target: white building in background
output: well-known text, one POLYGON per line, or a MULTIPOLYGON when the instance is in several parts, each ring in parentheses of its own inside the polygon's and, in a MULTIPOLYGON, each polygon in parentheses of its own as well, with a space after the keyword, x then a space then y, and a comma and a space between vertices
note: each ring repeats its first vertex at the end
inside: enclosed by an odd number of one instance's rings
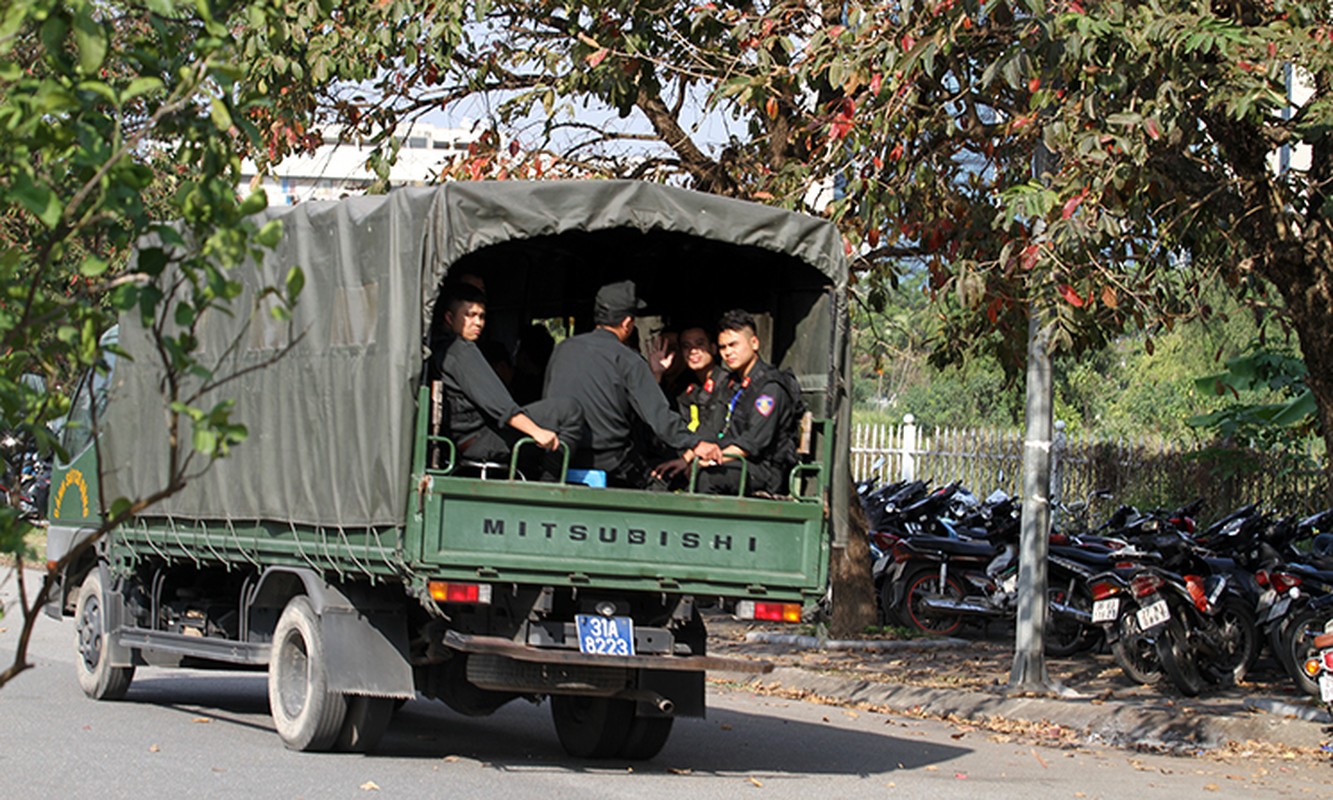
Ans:
MULTIPOLYGON (((323 130, 324 144, 312 154, 288 156, 259 181, 259 186, 266 190, 270 206, 287 205, 314 200, 336 200, 345 196, 359 194, 375 180, 367 165, 372 146, 338 142, 340 130, 335 126, 323 130)), ((403 127, 396 135, 402 140, 397 160, 390 170, 391 186, 425 185, 435 180, 453 160, 467 155, 469 147, 482 133, 469 127, 449 128, 418 123, 403 127)), ((258 171, 255 163, 246 159, 242 165, 242 194, 248 193, 252 188, 258 171)))

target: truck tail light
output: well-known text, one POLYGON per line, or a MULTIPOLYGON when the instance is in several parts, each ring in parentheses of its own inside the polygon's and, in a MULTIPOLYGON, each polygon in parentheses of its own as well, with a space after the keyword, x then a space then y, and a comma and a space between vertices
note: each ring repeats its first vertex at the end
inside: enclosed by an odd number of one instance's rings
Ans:
POLYGON ((773 602, 739 601, 736 606, 735 616, 740 619, 750 619, 760 621, 769 621, 795 623, 801 622, 801 603, 779 603, 773 602))
POLYGON ((459 583, 440 581, 428 581, 428 590, 432 599, 439 602, 482 604, 490 604, 492 595, 492 586, 485 584, 459 583))

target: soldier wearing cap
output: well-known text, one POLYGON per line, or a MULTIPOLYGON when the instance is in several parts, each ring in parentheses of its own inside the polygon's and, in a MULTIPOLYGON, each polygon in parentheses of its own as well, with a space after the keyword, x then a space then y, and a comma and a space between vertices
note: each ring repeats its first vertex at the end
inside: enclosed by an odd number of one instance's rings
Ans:
POLYGON ((608 485, 641 488, 649 484, 649 466, 646 455, 635 450, 631 427, 636 417, 665 445, 687 461, 698 457, 709 463, 722 458, 719 446, 689 431, 681 417, 670 408, 645 360, 623 344, 630 338, 636 315, 644 307, 631 280, 604 285, 595 296, 594 330, 570 338, 557 345, 547 370, 543 397, 568 397, 576 400, 583 413, 585 430, 573 462, 574 466, 606 471, 608 485))

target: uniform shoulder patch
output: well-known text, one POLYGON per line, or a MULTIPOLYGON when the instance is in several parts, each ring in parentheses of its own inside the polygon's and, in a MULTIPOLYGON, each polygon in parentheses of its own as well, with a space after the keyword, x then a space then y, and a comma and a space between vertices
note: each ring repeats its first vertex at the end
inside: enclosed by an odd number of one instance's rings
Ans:
POLYGON ((760 396, 755 399, 754 404, 755 410, 764 417, 770 416, 775 407, 775 401, 773 397, 765 394, 760 396))

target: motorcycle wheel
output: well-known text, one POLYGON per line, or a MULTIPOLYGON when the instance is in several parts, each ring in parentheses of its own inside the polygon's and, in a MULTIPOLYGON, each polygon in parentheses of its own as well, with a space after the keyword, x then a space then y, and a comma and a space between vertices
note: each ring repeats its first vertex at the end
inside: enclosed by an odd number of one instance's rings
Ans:
POLYGON ((1192 697, 1198 695, 1204 687, 1204 680, 1199 671, 1193 646, 1189 643, 1184 625, 1178 617, 1173 615, 1163 628, 1159 629, 1156 639, 1156 646, 1163 673, 1182 694, 1192 697))
POLYGON ((1163 676, 1160 662, 1152 639, 1144 635, 1138 624, 1137 616, 1133 607, 1126 604, 1128 611, 1121 614, 1117 622, 1118 636, 1111 646, 1112 655, 1115 661, 1129 679, 1143 685, 1151 685, 1161 680, 1163 676))
POLYGON ((1064 587, 1048 589, 1048 600, 1047 621, 1045 635, 1045 651, 1048 656, 1059 658, 1069 657, 1081 651, 1091 648, 1099 631, 1096 627, 1084 624, 1079 620, 1054 613, 1048 606, 1057 603, 1063 604, 1085 612, 1091 617, 1092 599, 1090 592, 1080 584, 1076 584, 1071 595, 1064 587))
POLYGON ((1259 633, 1253 612, 1244 601, 1236 597, 1227 597, 1215 619, 1217 642, 1222 652, 1216 659, 1210 659, 1202 675, 1213 682, 1224 685, 1232 685, 1242 682, 1256 661, 1260 647, 1259 633))
POLYGON ((901 605, 895 610, 902 624, 908 628, 935 635, 952 635, 962 626, 962 615, 929 611, 923 607, 923 598, 928 595, 940 595, 960 601, 964 595, 961 585, 951 576, 947 576, 942 587, 938 567, 923 567, 906 574, 901 605))
POLYGON ((1292 679, 1295 686, 1305 693, 1317 697, 1321 695, 1317 679, 1312 678, 1304 673, 1302 666, 1307 658, 1318 653, 1313 644, 1314 638, 1324 633, 1324 627, 1329 617, 1327 612, 1307 607, 1292 617, 1284 621, 1277 653, 1280 662, 1292 679))

